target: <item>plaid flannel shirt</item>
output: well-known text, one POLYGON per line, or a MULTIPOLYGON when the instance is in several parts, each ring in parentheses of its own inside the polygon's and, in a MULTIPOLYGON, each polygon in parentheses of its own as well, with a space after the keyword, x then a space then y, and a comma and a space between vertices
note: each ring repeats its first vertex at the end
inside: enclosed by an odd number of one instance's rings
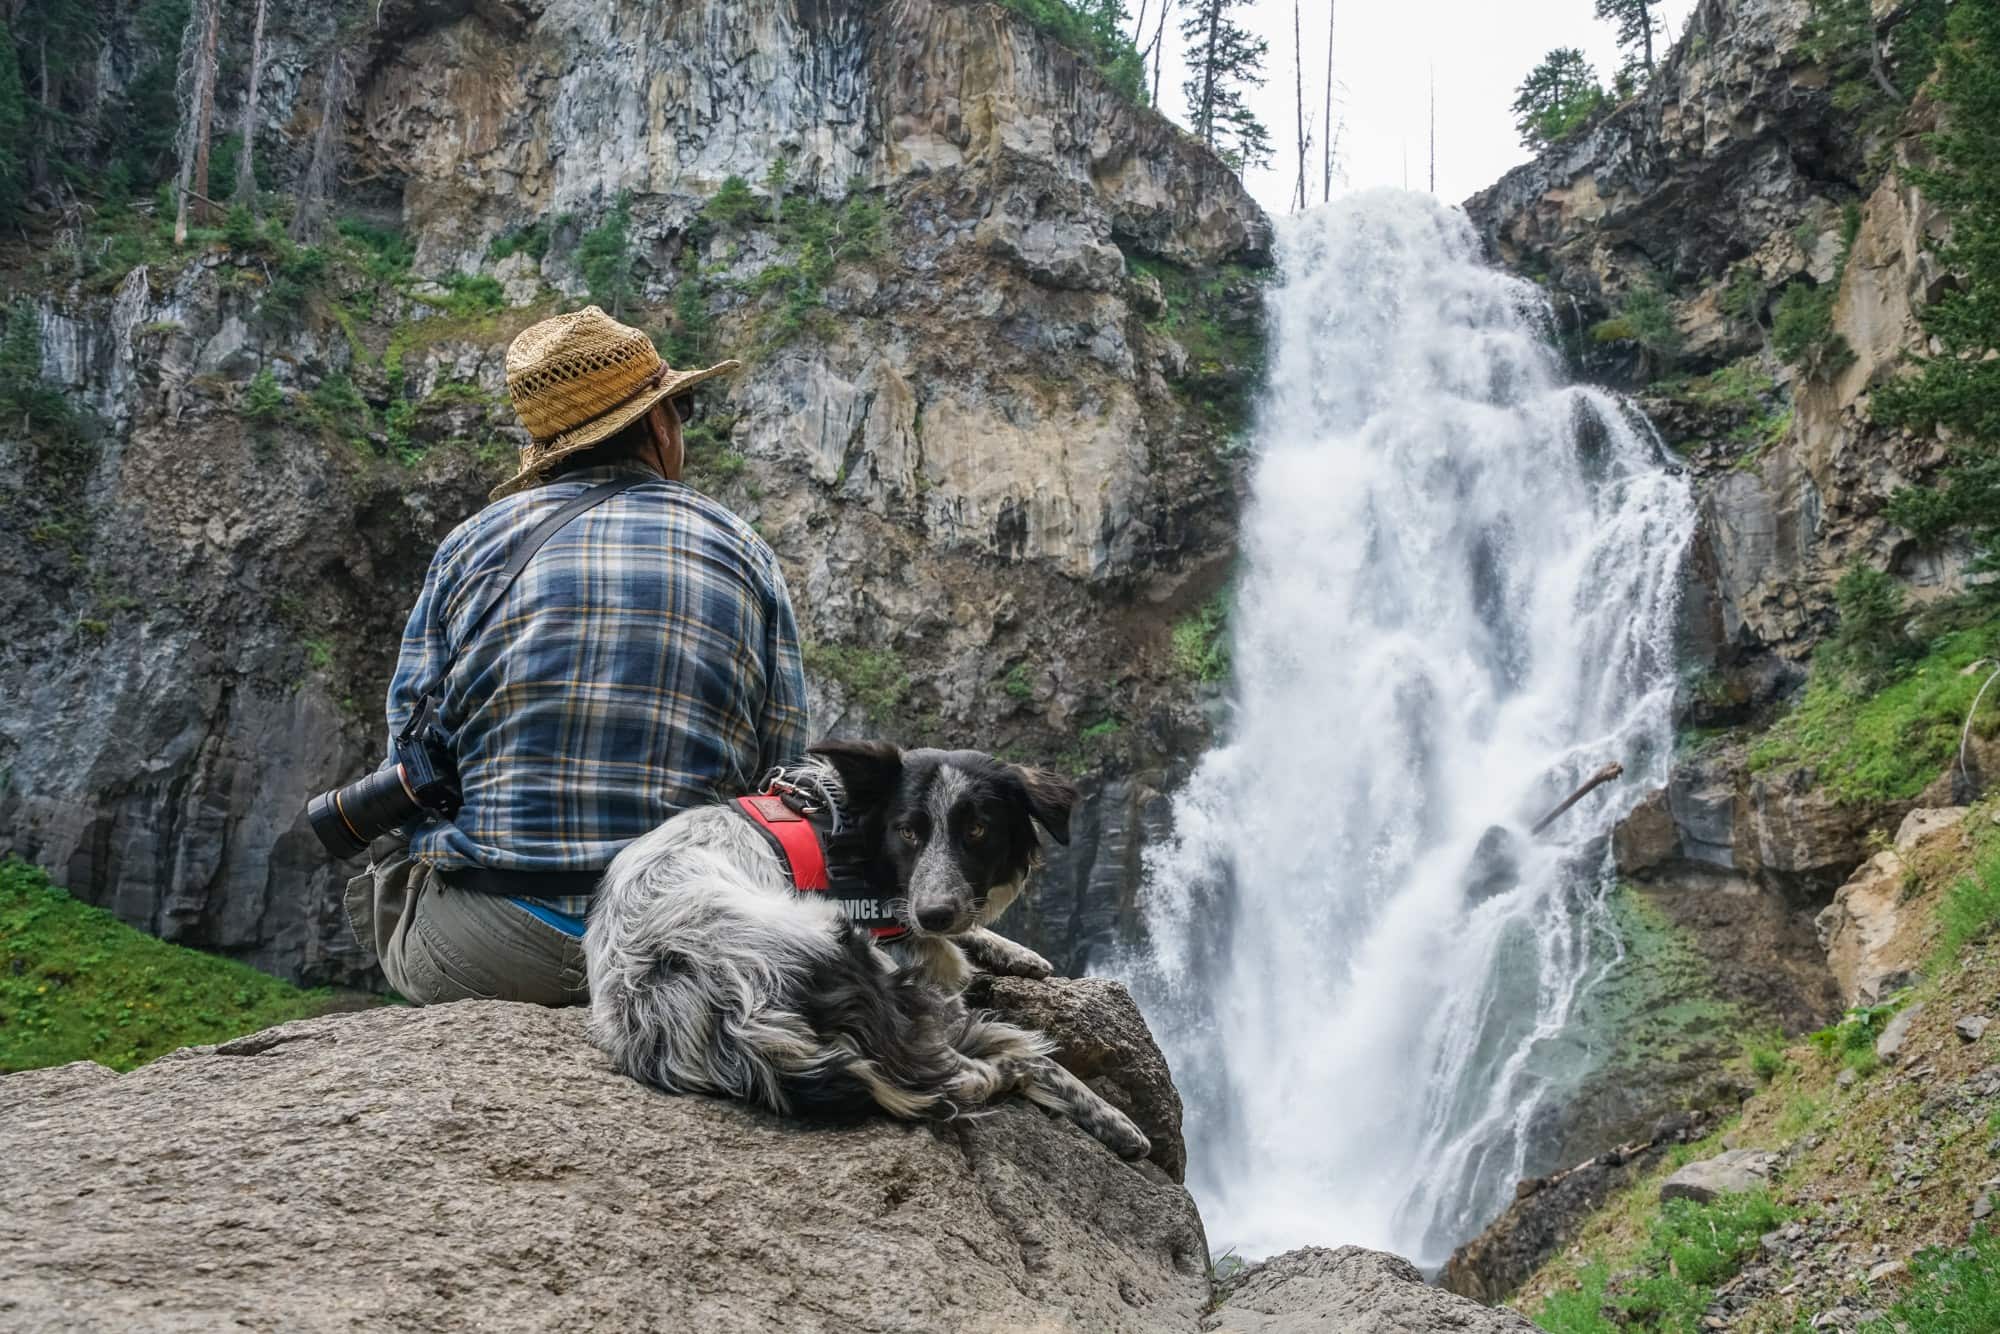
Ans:
MULTIPOLYGON (((807 708, 795 620, 779 563, 764 541, 727 508, 680 483, 656 480, 613 497, 572 520, 533 557, 472 643, 463 645, 440 692, 444 725, 453 736, 464 802, 454 821, 419 824, 412 837, 412 858, 442 868, 473 866, 520 872, 600 870, 628 843, 683 809, 745 793, 766 770, 803 752, 807 738, 807 708)), ((397 735, 463 635, 513 551, 539 521, 587 488, 630 469, 608 465, 576 471, 488 506, 457 527, 438 548, 405 629, 386 707, 390 736, 397 735)), ((587 897, 540 899, 563 913, 582 916, 587 897)))

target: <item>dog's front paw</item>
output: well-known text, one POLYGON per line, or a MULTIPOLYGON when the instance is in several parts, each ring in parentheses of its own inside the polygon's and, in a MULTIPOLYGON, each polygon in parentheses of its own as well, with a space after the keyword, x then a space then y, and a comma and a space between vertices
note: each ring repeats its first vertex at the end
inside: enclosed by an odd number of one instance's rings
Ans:
POLYGON ((1071 1116, 1083 1130, 1104 1144, 1116 1155, 1129 1161, 1137 1161, 1149 1156, 1151 1149, 1150 1140, 1128 1116, 1092 1093, 1087 1102, 1071 1104, 1071 1116))
POLYGON ((991 961, 991 970, 997 974, 1041 980, 1051 977, 1055 971, 1052 963, 1037 953, 1024 947, 1015 946, 1013 950, 991 961))
POLYGON ((1132 1162, 1138 1162, 1149 1156, 1151 1149, 1150 1140, 1135 1124, 1121 1114, 1114 1113, 1115 1120, 1094 1129, 1098 1138, 1120 1158, 1132 1162))

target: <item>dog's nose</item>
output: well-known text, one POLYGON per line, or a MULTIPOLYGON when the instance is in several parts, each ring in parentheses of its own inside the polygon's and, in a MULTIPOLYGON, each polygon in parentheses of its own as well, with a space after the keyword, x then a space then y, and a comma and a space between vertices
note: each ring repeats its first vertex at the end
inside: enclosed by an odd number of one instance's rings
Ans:
POLYGON ((919 925, 927 931, 942 932, 951 926, 956 916, 955 912, 949 905, 934 905, 917 910, 916 918, 919 925))

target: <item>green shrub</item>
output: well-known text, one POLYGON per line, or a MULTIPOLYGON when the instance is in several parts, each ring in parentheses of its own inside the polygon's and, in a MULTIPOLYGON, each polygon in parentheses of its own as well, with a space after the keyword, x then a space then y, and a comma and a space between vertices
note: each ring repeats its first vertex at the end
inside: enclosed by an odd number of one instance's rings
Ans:
POLYGON ((331 997, 327 991, 304 991, 241 964, 162 942, 127 926, 107 912, 77 902, 27 862, 0 860, 0 1074, 89 1059, 125 1071, 178 1047, 214 1043, 283 1022, 324 1012, 331 997))
POLYGON ((0 330, 0 433, 18 427, 23 433, 61 440, 75 437, 80 428, 80 417, 60 389, 43 378, 40 326, 34 307, 24 299, 15 301, 7 312, 4 330, 0 330))
POLYGON ((1535 1321, 1551 1334, 1609 1334, 1613 1331, 1647 1331, 1653 1334, 1699 1334, 1701 1317, 1719 1289, 1755 1254, 1761 1237, 1790 1217, 1764 1190, 1719 1197, 1704 1205, 1683 1199, 1666 1202, 1651 1223, 1646 1243, 1631 1267, 1613 1277, 1603 1260, 1595 1260, 1579 1275, 1579 1287, 1550 1296, 1536 1314, 1535 1321))
POLYGON ((1754 266, 1749 264, 1739 264, 1732 269, 1727 284, 1718 298, 1718 308, 1726 315, 1742 323, 1754 326, 1759 325, 1768 290, 1763 280, 1754 266))
POLYGON ((247 420, 263 425, 275 424, 287 415, 287 400, 284 392, 268 369, 259 371, 248 384, 239 403, 239 411, 247 420))
POLYGON ((1761 1082, 1768 1083, 1784 1071, 1787 1063, 1782 1048, 1778 1046, 1761 1044, 1752 1048, 1749 1055, 1750 1072, 1761 1082))
MULTIPOLYGON (((1813 768, 1820 783, 1842 802, 1904 800, 1922 790, 1956 751, 1962 727, 1984 674, 1961 674, 1976 659, 1991 655, 2000 636, 2000 624, 1991 623, 1954 631, 1939 638, 1923 656, 1872 693, 1858 694, 1847 688, 1839 672, 1816 665, 1806 690, 1796 705, 1752 745, 1749 759, 1754 772, 1787 765, 1813 768)), ((1997 714, 1989 691, 1988 706, 1974 723, 1985 735, 1997 714)))
POLYGON ((1872 1072, 1876 1064, 1875 1043, 1903 1002, 1899 997, 1877 1005, 1852 1008, 1835 1024, 1808 1035, 1808 1041, 1822 1056, 1865 1074, 1872 1072))
POLYGON ((1619 1334, 1619 1326, 1607 1316, 1608 1302, 1609 1267, 1603 1261, 1594 1261, 1579 1274, 1579 1287, 1554 1293, 1545 1299, 1534 1318, 1534 1323, 1549 1334, 1619 1334))
POLYGON ((314 409, 321 415, 323 424, 336 429, 351 429, 367 420, 371 415, 369 407, 349 377, 342 373, 337 372, 327 376, 313 390, 310 397, 314 409))
POLYGON ((469 318, 500 312, 506 305, 503 286, 496 278, 485 274, 471 275, 453 272, 440 278, 437 284, 445 289, 442 296, 419 296, 419 300, 456 318, 469 318))
POLYGON ((593 302, 615 317, 621 316, 626 306, 635 296, 635 261, 630 249, 631 193, 622 191, 598 227, 584 234, 577 247, 577 259, 593 302))
POLYGON ((762 202, 754 195, 743 176, 732 174, 723 181, 715 194, 705 204, 702 216, 716 227, 727 229, 755 219, 763 210, 762 202))
POLYGON ((413 252, 407 239, 401 231, 377 226, 356 218, 342 218, 336 224, 337 233, 347 240, 360 255, 366 275, 377 282, 393 282, 406 275, 413 259, 413 252))
POLYGON ((1864 564, 1857 564, 1848 569, 1836 584, 1834 591, 1839 620, 1835 631, 1819 650, 1827 665, 1862 690, 1876 689, 1918 653, 1920 646, 1912 641, 1906 628, 1907 615, 1903 589, 1891 576, 1864 564))
POLYGON ((2000 1237, 1981 1225, 1963 1247, 1929 1249, 1916 1256, 1911 1271, 1913 1281, 1881 1319, 1862 1326, 1863 1334, 1989 1334, 2000 1329, 2000 1237))
POLYGON ((1833 331, 1833 307, 1836 296, 1834 285, 1816 286, 1797 280, 1786 287, 1774 307, 1771 340, 1773 349, 1782 359, 1816 376, 1831 377, 1853 363, 1853 352, 1843 336, 1833 331))
POLYGON ((2000 844, 1988 842, 1980 851, 1971 870, 1952 885, 1943 898, 1937 913, 1937 937, 1933 949, 1933 972, 1940 971, 1955 961, 1965 946, 1987 935, 2000 920, 2000 844))
POLYGON ((812 673, 830 678, 842 686, 850 699, 876 722, 886 724, 895 722, 894 713, 908 692, 910 677, 899 656, 890 648, 873 649, 860 646, 809 644, 803 648, 804 666, 812 673))
POLYGON ((1637 344, 1660 366, 1671 364, 1681 353, 1682 340, 1666 297, 1657 286, 1641 285, 1627 293, 1616 316, 1593 326, 1592 335, 1597 342, 1631 342, 1637 344))
POLYGON ((1030 700, 1035 692, 1032 674, 1026 664, 1016 664, 1008 672, 1002 682, 1003 691, 1013 700, 1023 702, 1030 700))
POLYGON ((517 253, 524 253, 539 261, 546 256, 550 244, 552 228, 547 220, 539 220, 515 228, 495 238, 488 247, 487 258, 496 263, 517 253))
POLYGON ((674 322, 671 327, 653 334, 656 348, 672 366, 685 367, 698 364, 707 358, 713 334, 714 319, 709 310, 706 285, 691 247, 683 256, 680 274, 673 295, 674 322))
POLYGON ((1226 679, 1230 668, 1230 654, 1227 633, 1229 606, 1226 593, 1218 593, 1193 612, 1177 621, 1171 629, 1171 650, 1174 669, 1183 677, 1194 682, 1213 683, 1226 679))
POLYGON ((1027 18, 1030 22, 1084 58, 1117 91, 1134 104, 1147 104, 1144 60, 1121 26, 1127 17, 1119 0, 999 0, 1007 8, 1027 18))
POLYGON ((1115 716, 1107 716, 1097 722, 1084 727, 1079 734, 1080 740, 1086 743, 1106 741, 1115 736, 1122 730, 1123 720, 1115 716))

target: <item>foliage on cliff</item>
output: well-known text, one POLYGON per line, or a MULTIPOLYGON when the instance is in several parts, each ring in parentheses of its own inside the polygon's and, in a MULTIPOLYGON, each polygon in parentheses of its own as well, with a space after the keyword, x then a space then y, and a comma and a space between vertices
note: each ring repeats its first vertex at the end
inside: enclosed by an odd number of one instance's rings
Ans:
POLYGON ((2000 1238, 1979 1219, 1990 1207, 1992 1161, 2000 1147, 2000 1085, 1991 1032, 1968 1038, 1956 1020, 1988 1013, 2000 984, 2000 828, 1991 802, 1972 809, 1942 861, 1917 863, 1906 889, 1906 908, 1932 923, 1933 945, 1925 981, 1891 1004, 1855 1012, 1844 1022, 1780 1048, 1746 1049, 1745 1066, 1759 1086, 1730 1126, 1610 1196, 1564 1253, 1549 1261, 1512 1299, 1553 1334, 1609 1334, 1614 1330, 1695 1331, 1717 1329, 1773 1334, 1822 1328, 1858 1329, 1868 1334, 1972 1334, 2000 1328, 2000 1238), (1773 1150, 1778 1155, 1768 1196, 1726 1197, 1707 1207, 1659 1200, 1661 1181, 1683 1161, 1721 1151, 1725 1134, 1733 1147, 1773 1150), (1877 1060, 1875 1043, 1890 1015, 1899 1012, 1906 1032, 1890 1058, 1877 1060))
POLYGON ((1873 414, 1884 422, 1946 433, 1954 452, 1938 488, 1908 488, 1893 498, 1891 515, 1926 542, 1960 534, 1981 550, 1980 567, 1994 569, 2000 542, 2000 360, 1992 355, 2000 346, 2000 5, 1968 1, 1953 8, 1934 93, 1944 110, 1945 126, 1933 138, 1936 166, 1912 173, 1916 182, 1944 211, 1951 223, 1950 239, 1938 249, 1941 262, 1959 276, 1955 287, 1921 314, 1925 328, 1943 347, 1939 355, 1919 359, 1917 375, 1885 386, 1875 397, 1873 414))
MULTIPOLYGON (((1987 671, 1974 669, 2000 651, 2000 622, 1988 621, 1946 630, 1926 644, 1906 638, 1901 617, 1892 608, 1872 632, 1837 633, 1821 650, 1804 696, 1750 750, 1755 769, 1804 768, 1841 799, 1851 801, 1901 800, 1913 796, 1932 780, 1957 749, 1966 717, 1987 671)), ((1973 725, 1981 735, 1990 735, 2000 718, 1991 693, 1973 725)), ((1857 609, 1876 606, 1873 596, 1850 583, 1857 609)), ((1872 573, 1860 583, 1870 588, 1890 583, 1886 577, 1872 573)))
POLYGON ((111 913, 79 903, 28 864, 10 859, 0 862, 0 1074, 89 1059, 125 1071, 179 1047, 214 1043, 275 1024, 327 1012, 333 997, 326 990, 304 991, 246 966, 160 941, 118 921, 111 913))

